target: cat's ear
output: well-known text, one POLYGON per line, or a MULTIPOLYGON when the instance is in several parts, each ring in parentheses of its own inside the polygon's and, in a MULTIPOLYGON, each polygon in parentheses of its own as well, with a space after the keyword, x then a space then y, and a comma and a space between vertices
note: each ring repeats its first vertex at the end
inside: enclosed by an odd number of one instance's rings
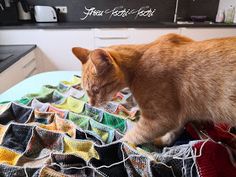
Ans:
POLYGON ((104 74, 107 71, 111 68, 112 64, 112 58, 109 53, 102 49, 97 49, 95 50, 91 53, 90 58, 95 67, 96 73, 98 75, 104 74))
POLYGON ((87 49, 79 47, 76 47, 72 48, 72 53, 80 60, 82 64, 85 64, 87 62, 90 51, 87 49))

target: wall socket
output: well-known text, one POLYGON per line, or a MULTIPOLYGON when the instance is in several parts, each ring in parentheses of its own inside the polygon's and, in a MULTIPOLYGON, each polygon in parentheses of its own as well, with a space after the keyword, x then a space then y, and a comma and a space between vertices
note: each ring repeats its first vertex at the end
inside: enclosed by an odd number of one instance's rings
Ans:
POLYGON ((55 6, 56 9, 59 10, 59 13, 64 13, 65 15, 68 11, 67 10, 67 6, 55 6))

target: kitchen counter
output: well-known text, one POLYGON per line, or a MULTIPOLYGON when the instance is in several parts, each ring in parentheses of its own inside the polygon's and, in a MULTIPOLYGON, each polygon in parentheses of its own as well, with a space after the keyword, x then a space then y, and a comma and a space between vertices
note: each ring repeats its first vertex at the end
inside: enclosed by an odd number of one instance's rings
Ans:
POLYGON ((31 51, 36 48, 36 45, 0 45, 0 57, 3 56, 7 57, 8 58, 4 59, 5 60, 0 60, 0 73, 7 69, 9 67, 13 64, 19 60, 31 51), (7 56, 10 56, 8 57, 7 56))
POLYGON ((54 29, 63 29, 92 28, 177 28, 181 27, 192 28, 203 28, 201 27, 208 28, 217 28, 221 27, 234 28, 236 27, 236 24, 216 23, 201 22, 193 23, 189 23, 179 24, 171 22, 153 23, 149 23, 141 24, 143 23, 117 22, 110 22, 106 23, 96 22, 82 22, 84 23, 78 22, 68 22, 66 23, 25 23, 14 25, 0 25, 0 30, 3 29, 54 29))

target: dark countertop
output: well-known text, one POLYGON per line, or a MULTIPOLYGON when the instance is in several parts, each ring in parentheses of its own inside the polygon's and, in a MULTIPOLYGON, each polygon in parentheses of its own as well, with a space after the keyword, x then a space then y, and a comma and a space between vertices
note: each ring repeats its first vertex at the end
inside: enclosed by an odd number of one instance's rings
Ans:
POLYGON ((0 55, 3 54, 11 54, 11 56, 6 59, 2 60, 0 60, 0 73, 7 69, 9 67, 13 64, 19 60, 31 51, 36 48, 36 45, 32 45, 34 44, 30 45, 0 45, 0 55))
POLYGON ((215 23, 203 22, 199 22, 192 24, 179 24, 171 22, 155 23, 149 23, 141 24, 143 23, 116 22, 106 22, 108 23, 102 22, 82 22, 84 23, 78 22, 69 22, 65 23, 27 23, 11 25, 0 25, 0 30, 3 29, 76 29, 97 28, 176 28, 180 27, 199 28, 222 28, 220 27, 235 28, 236 24, 215 23))

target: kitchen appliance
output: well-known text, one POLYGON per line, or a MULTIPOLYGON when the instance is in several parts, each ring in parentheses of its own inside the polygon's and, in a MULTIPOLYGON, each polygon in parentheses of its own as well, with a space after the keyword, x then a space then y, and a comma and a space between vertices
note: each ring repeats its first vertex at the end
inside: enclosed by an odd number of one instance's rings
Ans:
POLYGON ((34 6, 34 14, 36 22, 57 22, 57 16, 56 11, 53 7, 49 6, 34 6))
POLYGON ((236 7, 230 6, 231 7, 227 9, 225 13, 225 21, 223 22, 228 23, 233 23, 234 22, 235 8, 236 7))
POLYGON ((27 1, 28 0, 19 0, 17 4, 18 12, 18 16, 19 20, 31 20, 30 6, 29 5, 27 1))
POLYGON ((224 11, 221 9, 219 9, 216 17, 215 22, 220 23, 224 22, 225 16, 224 11))
POLYGON ((19 23, 18 20, 17 8, 17 4, 16 0, 0 0, 0 25, 15 25, 19 23))

